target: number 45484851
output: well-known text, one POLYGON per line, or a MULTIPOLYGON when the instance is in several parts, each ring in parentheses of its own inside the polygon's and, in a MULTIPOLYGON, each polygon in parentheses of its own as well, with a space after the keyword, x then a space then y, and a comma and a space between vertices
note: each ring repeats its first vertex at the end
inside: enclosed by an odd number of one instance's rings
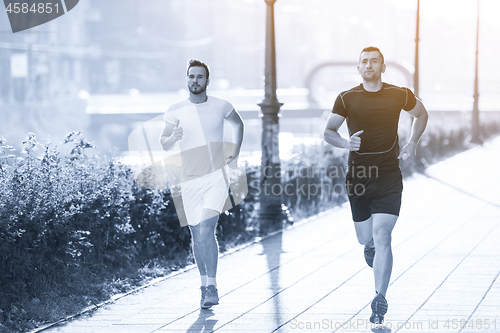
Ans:
POLYGON ((35 3, 30 7, 28 3, 10 3, 5 10, 9 13, 25 13, 23 14, 32 13, 47 13, 49 14, 53 12, 58 13, 59 9, 59 4, 57 3, 54 4, 50 3, 35 3))

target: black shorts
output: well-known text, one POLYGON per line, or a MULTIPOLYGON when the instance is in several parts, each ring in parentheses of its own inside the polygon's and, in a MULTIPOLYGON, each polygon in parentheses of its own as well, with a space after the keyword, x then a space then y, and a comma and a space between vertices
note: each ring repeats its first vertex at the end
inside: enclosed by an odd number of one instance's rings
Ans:
POLYGON ((356 178, 349 174, 346 177, 346 186, 354 222, 359 222, 364 221, 370 218, 373 213, 385 213, 399 216, 403 186, 402 179, 402 175, 400 170, 379 174, 378 177, 372 177, 356 178))

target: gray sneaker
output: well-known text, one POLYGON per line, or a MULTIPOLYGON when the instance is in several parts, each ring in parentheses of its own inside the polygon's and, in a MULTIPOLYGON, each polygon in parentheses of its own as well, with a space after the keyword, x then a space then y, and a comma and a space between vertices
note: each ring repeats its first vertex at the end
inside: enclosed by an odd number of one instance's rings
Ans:
POLYGON ((209 285, 206 290, 205 301, 203 307, 204 308, 208 308, 214 305, 220 304, 219 303, 218 291, 214 285, 209 285))
POLYGON ((375 248, 370 247, 366 245, 365 244, 364 250, 364 254, 365 260, 369 267, 373 268, 373 264, 375 253, 375 248))
POLYGON ((200 307, 201 307, 202 309, 207 308, 209 307, 204 307, 204 304, 207 291, 207 287, 203 286, 200 287, 201 293, 200 307))
POLYGON ((382 324, 384 320, 384 316, 387 312, 388 308, 388 304, 385 298, 385 297, 380 294, 377 294, 373 300, 371 304, 372 314, 370 318, 370 322, 373 323, 378 324, 382 324))

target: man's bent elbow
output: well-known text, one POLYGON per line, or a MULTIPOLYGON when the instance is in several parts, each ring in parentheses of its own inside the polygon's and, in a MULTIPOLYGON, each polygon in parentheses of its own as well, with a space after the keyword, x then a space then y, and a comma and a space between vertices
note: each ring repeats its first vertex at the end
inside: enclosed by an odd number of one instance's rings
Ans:
POLYGON ((422 121, 427 122, 428 118, 428 113, 426 109, 424 108, 422 108, 420 113, 416 116, 415 115, 415 119, 421 120, 422 121))
POLYGON ((327 134, 329 130, 327 129, 325 129, 323 133, 323 137, 326 142, 327 139, 327 134))
POLYGON ((327 128, 324 131, 323 136, 324 140, 329 143, 330 143, 330 139, 332 135, 332 132, 336 132, 331 129, 327 128))
POLYGON ((168 137, 166 136, 161 136, 159 142, 160 140, 160 145, 161 145, 163 150, 167 151, 171 149, 170 148, 168 142, 168 137))

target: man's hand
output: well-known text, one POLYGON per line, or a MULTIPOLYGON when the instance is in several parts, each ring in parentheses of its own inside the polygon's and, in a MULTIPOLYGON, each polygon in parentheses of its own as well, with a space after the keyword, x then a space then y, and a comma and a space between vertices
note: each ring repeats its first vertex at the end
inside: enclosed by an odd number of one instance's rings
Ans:
POLYGON ((180 125, 180 121, 181 120, 177 119, 177 122, 173 130, 172 136, 175 141, 178 141, 182 139, 183 135, 183 131, 182 127, 178 126, 180 125))
POLYGON ((416 154, 416 150, 417 144, 414 143, 411 141, 403 147, 400 152, 398 159, 401 159, 406 162, 410 162, 410 163, 414 161, 416 154))
POLYGON ((363 132, 363 130, 360 130, 352 135, 349 139, 348 142, 348 146, 347 148, 351 151, 358 151, 360 148, 361 142, 361 138, 359 137, 363 132))

